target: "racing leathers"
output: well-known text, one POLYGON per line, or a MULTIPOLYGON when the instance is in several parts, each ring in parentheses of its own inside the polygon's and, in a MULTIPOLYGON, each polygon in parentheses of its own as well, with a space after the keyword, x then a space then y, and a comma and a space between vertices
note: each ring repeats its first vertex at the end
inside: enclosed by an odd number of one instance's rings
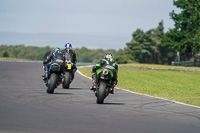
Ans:
POLYGON ((47 78, 49 74, 49 68, 51 64, 54 60, 59 59, 63 60, 63 64, 61 66, 61 72, 64 73, 64 64, 65 58, 62 52, 61 54, 61 51, 54 51, 56 52, 51 52, 43 62, 43 68, 45 72, 43 76, 44 78, 43 77, 44 80, 47 79, 47 78))
POLYGON ((91 90, 94 90, 96 87, 98 81, 97 79, 97 75, 96 70, 100 69, 108 65, 112 66, 116 69, 110 70, 113 72, 112 85, 110 92, 112 94, 114 93, 114 89, 115 85, 117 85, 118 80, 117 79, 118 67, 117 62, 116 64, 112 58, 108 58, 110 59, 103 59, 98 62, 94 67, 93 65, 92 72, 94 72, 93 76, 92 74, 92 78, 93 84, 91 90))
POLYGON ((61 51, 64 55, 65 56, 65 60, 70 60, 73 64, 72 69, 71 67, 72 71, 72 81, 74 78, 74 76, 77 69, 76 64, 77 59, 76 61, 76 55, 75 51, 74 51, 71 49, 65 49, 61 51))

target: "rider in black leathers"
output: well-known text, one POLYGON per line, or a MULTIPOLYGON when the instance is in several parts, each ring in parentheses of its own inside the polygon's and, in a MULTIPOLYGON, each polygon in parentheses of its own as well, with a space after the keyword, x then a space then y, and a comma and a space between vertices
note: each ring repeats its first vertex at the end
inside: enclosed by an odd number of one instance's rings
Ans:
POLYGON ((51 62, 52 62, 56 59, 60 59, 63 60, 63 63, 61 67, 61 72, 64 73, 64 64, 65 58, 62 52, 61 52, 59 47, 55 47, 53 52, 51 52, 43 62, 43 68, 45 72, 43 76, 43 79, 45 82, 49 74, 49 69, 51 62))
POLYGON ((115 84, 116 86, 118 81, 117 79, 118 67, 117 63, 114 62, 113 57, 114 57, 113 54, 109 53, 107 53, 104 58, 105 59, 100 60, 94 67, 93 65, 92 72, 94 72, 93 76, 92 74, 92 78, 93 84, 91 90, 95 90, 96 89, 97 81, 97 75, 96 70, 97 70, 107 65, 108 65, 112 66, 116 69, 112 71, 114 75, 113 74, 112 82, 112 86, 110 90, 110 93, 113 94, 114 94, 114 90, 115 84))
POLYGON ((72 71, 72 81, 74 78, 74 76, 77 69, 76 64, 77 59, 76 61, 76 55, 75 51, 72 50, 72 45, 70 43, 66 43, 68 44, 65 44, 65 49, 61 51, 64 55, 66 60, 71 60, 72 64, 73 62, 72 71))

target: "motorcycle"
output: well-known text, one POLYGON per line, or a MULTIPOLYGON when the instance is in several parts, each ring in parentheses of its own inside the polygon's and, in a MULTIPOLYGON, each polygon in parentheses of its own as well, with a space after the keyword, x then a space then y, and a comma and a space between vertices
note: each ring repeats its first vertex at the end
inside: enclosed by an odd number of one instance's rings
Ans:
POLYGON ((97 71, 97 81, 96 90, 94 91, 95 93, 96 98, 97 96, 97 104, 102 104, 104 103, 104 99, 109 95, 111 87, 112 87, 112 83, 113 73, 111 70, 116 69, 112 66, 108 65, 103 68, 97 71))
POLYGON ((73 73, 72 70, 73 65, 75 65, 70 61, 72 60, 65 60, 65 71, 64 80, 62 85, 64 89, 68 89, 73 79, 72 74, 73 73))
POLYGON ((59 86, 63 81, 63 73, 61 71, 62 63, 63 65, 64 61, 60 59, 57 59, 50 64, 49 73, 47 80, 45 81, 46 83, 47 88, 46 91, 48 93, 54 93, 55 87, 56 89, 58 85, 59 86))

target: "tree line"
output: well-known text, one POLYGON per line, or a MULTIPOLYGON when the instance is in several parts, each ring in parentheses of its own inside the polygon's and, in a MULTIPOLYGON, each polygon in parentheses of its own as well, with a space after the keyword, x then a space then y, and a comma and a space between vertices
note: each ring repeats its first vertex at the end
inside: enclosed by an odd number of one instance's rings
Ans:
MULTIPOLYGON (((4 57, 15 58, 33 60, 42 60, 46 59, 47 56, 53 51, 53 47, 45 46, 47 47, 39 47, 31 46, 19 45, 13 46, 5 45, 1 45, 0 48, 0 57, 4 57)), ((105 53, 111 53, 115 54, 117 51, 113 49, 106 50, 100 49, 96 49, 92 50, 85 47, 81 47, 83 48, 78 48, 72 49, 76 52, 77 56, 77 61, 80 62, 97 62, 102 58, 104 57, 105 53)))
MULTIPOLYGON (((104 57, 104 53, 113 53, 115 56, 114 60, 118 63, 130 63, 134 62, 156 64, 171 64, 172 61, 177 61, 177 53, 180 53, 181 61, 188 61, 193 60, 195 55, 199 54, 200 44, 200 0, 173 0, 173 5, 180 9, 180 13, 176 13, 173 11, 169 13, 170 16, 173 20, 175 24, 173 29, 169 29, 165 34, 164 30, 163 21, 159 22, 157 27, 151 29, 147 31, 143 31, 142 29, 137 29, 133 32, 132 36, 132 40, 131 40, 125 44, 125 48, 117 50, 113 49, 106 50, 100 49, 89 49, 85 47, 79 48, 74 49, 77 54, 77 60, 80 62, 96 62, 104 57)), ((22 45, 13 46, 1 45, 0 48, 0 57, 5 57, 20 58, 34 60, 42 60, 53 50, 49 46, 43 47, 26 46, 22 45)))

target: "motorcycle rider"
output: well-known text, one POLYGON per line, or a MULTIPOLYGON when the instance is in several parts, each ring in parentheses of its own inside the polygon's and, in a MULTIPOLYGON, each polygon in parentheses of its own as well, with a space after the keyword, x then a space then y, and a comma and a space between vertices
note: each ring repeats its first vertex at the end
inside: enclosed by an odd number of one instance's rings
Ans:
POLYGON ((115 69, 116 70, 111 70, 113 73, 114 74, 112 80, 112 86, 110 90, 110 93, 113 94, 114 94, 114 88, 117 84, 118 80, 117 81, 118 66, 113 59, 114 56, 112 55, 114 54, 108 53, 106 55, 105 53, 104 59, 100 60, 94 67, 93 65, 92 71, 94 74, 93 73, 92 78, 93 84, 91 90, 95 90, 96 89, 97 81, 97 75, 96 70, 97 70, 106 66, 107 65, 113 66, 115 69))
POLYGON ((76 54, 74 50, 72 50, 72 45, 70 43, 66 43, 68 44, 65 44, 65 49, 61 51, 64 55, 66 60, 71 60, 71 61, 73 64, 72 69, 71 67, 72 71, 72 81, 74 78, 74 76, 77 69, 76 64, 76 60, 77 62, 76 58, 76 54))
POLYGON ((47 78, 48 78, 49 72, 49 68, 51 64, 51 61, 52 63, 55 59, 59 59, 63 60, 63 64, 61 66, 61 72, 65 73, 64 72, 64 64, 65 58, 63 54, 63 52, 62 54, 59 47, 55 47, 53 51, 54 52, 51 52, 43 62, 43 68, 45 72, 44 71, 43 79, 45 83, 47 78))

